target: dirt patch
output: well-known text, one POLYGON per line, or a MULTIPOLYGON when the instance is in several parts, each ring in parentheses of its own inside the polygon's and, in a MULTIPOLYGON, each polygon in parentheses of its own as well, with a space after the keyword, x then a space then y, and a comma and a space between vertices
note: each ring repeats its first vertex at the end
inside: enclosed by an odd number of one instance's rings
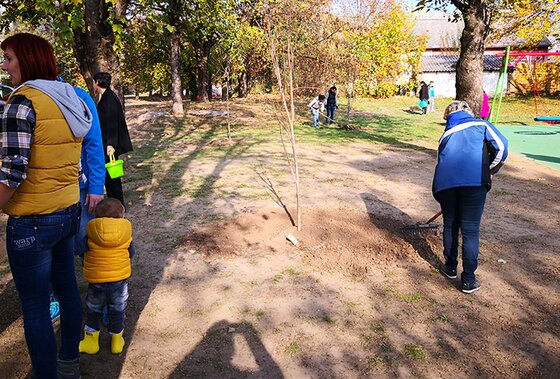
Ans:
POLYGON ((422 256, 410 241, 434 240, 433 233, 416 237, 408 236, 401 231, 403 224, 399 221, 342 209, 331 210, 327 209, 304 209, 303 216, 306 225, 300 233, 291 224, 289 216, 280 208, 260 210, 256 213, 244 214, 224 223, 208 226, 184 237, 184 243, 195 247, 196 251, 211 259, 251 254, 256 250, 274 252, 285 248, 291 243, 286 239, 289 234, 295 235, 298 241, 297 247, 308 262, 318 269, 352 275, 366 274, 373 266, 378 270, 380 266, 384 267, 407 262, 417 262, 422 256))

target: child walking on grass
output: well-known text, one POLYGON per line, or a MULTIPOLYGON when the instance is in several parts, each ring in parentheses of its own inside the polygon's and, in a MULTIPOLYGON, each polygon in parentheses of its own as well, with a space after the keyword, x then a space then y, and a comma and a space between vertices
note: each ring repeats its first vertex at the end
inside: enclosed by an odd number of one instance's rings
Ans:
POLYGON ((99 350, 100 319, 105 306, 107 306, 108 322, 107 328, 111 336, 111 353, 120 355, 126 342, 123 337, 125 314, 128 296, 128 279, 131 275, 131 266, 130 259, 134 253, 132 242, 132 226, 129 220, 124 218, 125 208, 119 200, 112 198, 106 198, 98 204, 95 210, 95 218, 88 223, 86 229, 89 250, 84 255, 83 277, 89 283, 86 299, 86 320, 84 330, 84 337, 79 346, 79 352, 89 354, 96 354, 99 350))
POLYGON ((313 116, 313 123, 315 128, 319 128, 319 112, 323 113, 324 111, 326 99, 324 95, 318 95, 320 96, 314 98, 308 105, 309 109, 310 109, 313 116))

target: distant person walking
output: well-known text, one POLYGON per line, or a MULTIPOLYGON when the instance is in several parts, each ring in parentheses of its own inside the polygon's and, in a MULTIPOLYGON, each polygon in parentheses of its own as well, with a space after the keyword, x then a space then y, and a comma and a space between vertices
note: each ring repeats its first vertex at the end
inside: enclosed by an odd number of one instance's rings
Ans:
MULTIPOLYGON (((97 105, 102 137, 106 163, 110 161, 109 155, 114 154, 115 160, 120 155, 124 154, 133 150, 122 106, 120 101, 116 94, 110 89, 111 79, 111 74, 104 72, 98 72, 93 76, 94 82, 94 89, 101 97, 97 105)), ((113 179, 106 172, 105 186, 107 197, 116 198, 125 206, 121 177, 113 179)))
POLYGON ((435 99, 434 82, 432 81, 429 82, 428 90, 429 94, 428 103, 428 111, 431 112, 435 112, 435 99))
POLYGON ((429 95, 429 89, 427 84, 423 81, 421 81, 421 85, 420 89, 419 94, 420 103, 419 104, 422 110, 422 115, 426 115, 427 111, 429 95))
POLYGON ((472 111, 465 101, 452 101, 443 113, 447 124, 438 146, 438 160, 435 170, 432 189, 435 199, 440 203, 443 214, 444 226, 443 240, 445 263, 441 270, 445 276, 452 279, 457 277, 459 237, 459 229, 462 236, 462 292, 471 293, 480 289, 480 284, 476 279, 475 272, 478 266, 480 225, 487 194, 491 187, 492 174, 496 173, 508 156, 508 141, 491 123, 474 117, 472 111))
POLYGON ((308 104, 308 105, 313 117, 313 123, 315 128, 319 128, 319 114, 320 112, 324 112, 325 102, 325 97, 324 95, 320 95, 316 97, 308 104))
POLYGON ((329 90, 325 96, 326 98, 326 109, 327 113, 325 121, 326 124, 330 124, 334 123, 334 119, 335 111, 338 108, 337 89, 335 86, 331 86, 329 90))

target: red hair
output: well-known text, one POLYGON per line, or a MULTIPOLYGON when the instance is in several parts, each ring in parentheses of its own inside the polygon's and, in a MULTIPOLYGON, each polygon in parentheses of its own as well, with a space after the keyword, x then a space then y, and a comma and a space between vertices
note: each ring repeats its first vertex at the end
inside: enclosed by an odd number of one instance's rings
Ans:
POLYGON ((58 74, 56 65, 56 61, 53 48, 49 42, 43 38, 29 33, 18 33, 4 39, 0 45, 1 49, 5 51, 6 49, 11 48, 16 56, 19 62, 22 83, 29 80, 39 79, 56 80, 58 74))

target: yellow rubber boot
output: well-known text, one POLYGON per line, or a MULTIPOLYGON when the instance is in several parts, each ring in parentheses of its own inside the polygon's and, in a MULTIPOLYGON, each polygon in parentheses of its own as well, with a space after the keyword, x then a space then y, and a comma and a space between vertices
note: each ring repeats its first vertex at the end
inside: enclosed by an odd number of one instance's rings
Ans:
POLYGON ((111 352, 114 354, 118 354, 122 353, 125 343, 123 336, 124 328, 120 333, 114 334, 111 335, 111 352))
POLYGON ((99 349, 99 331, 88 331, 84 330, 84 338, 80 341, 79 346, 79 353, 94 354, 98 353, 99 349))

